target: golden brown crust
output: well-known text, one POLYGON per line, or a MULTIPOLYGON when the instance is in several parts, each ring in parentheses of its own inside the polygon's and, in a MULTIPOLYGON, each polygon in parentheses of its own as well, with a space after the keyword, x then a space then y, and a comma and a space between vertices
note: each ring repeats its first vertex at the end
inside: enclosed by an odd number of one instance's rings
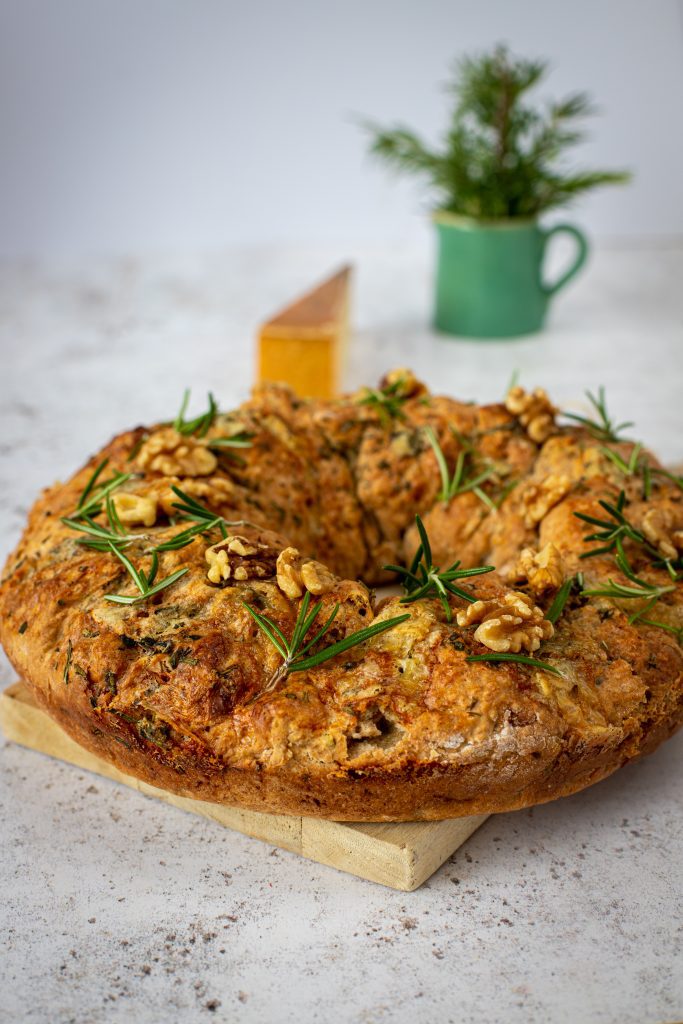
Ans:
MULTIPOLYGON (((542 655, 562 676, 520 663, 471 663, 467 657, 487 652, 475 635, 483 614, 455 619, 467 603, 454 596, 450 623, 439 601, 426 599, 407 606, 390 597, 375 607, 368 586, 388 578, 381 565, 409 560, 416 545, 414 513, 423 515, 438 564, 494 564, 498 571, 466 582, 472 595, 494 609, 506 606, 522 548, 537 552, 551 544, 567 576, 583 571, 587 590, 621 577, 610 552, 584 561, 586 525, 574 513, 594 515, 624 487, 630 517, 670 553, 682 521, 683 491, 664 475, 655 475, 647 501, 635 476, 626 477, 585 429, 557 428, 547 412, 541 433, 501 405, 479 407, 429 395, 416 385, 392 417, 356 397, 332 402, 301 402, 282 386, 263 389, 240 409, 218 417, 208 437, 248 431, 252 442, 237 461, 219 450, 214 463, 203 440, 181 446, 158 427, 119 435, 69 482, 49 488, 32 508, 25 534, 7 564, 0 590, 0 638, 17 671, 30 683, 40 703, 78 742, 131 774, 184 795, 277 812, 356 820, 434 819, 513 809, 575 792, 654 748, 680 725, 683 714, 683 654, 677 641, 683 620, 680 590, 667 590, 657 604, 657 626, 628 621, 635 605, 573 592, 553 631, 544 619, 554 588, 536 588, 519 576, 513 586, 531 599, 542 655), (159 580, 182 567, 189 571, 172 586, 137 606, 108 603, 106 593, 134 593, 128 576, 113 554, 86 549, 60 517, 72 514, 89 475, 105 456, 111 469, 134 473, 119 491, 147 500, 121 504, 148 521, 131 527, 139 537, 127 552, 134 562, 147 563, 149 547, 180 532, 188 523, 171 523, 174 483, 229 520, 240 520, 238 548, 228 550, 209 579, 206 549, 221 539, 198 537, 184 549, 162 553, 159 580), (268 689, 281 659, 245 608, 245 601, 290 635, 301 601, 279 587, 275 566, 283 549, 298 548, 297 573, 306 559, 318 559, 336 575, 312 567, 325 617, 339 604, 327 643, 408 609, 411 619, 315 668, 292 674, 268 689), (450 466, 473 447, 492 472, 482 486, 487 502, 471 491, 440 501, 441 477, 424 427, 432 427, 450 466)), ((669 576, 627 543, 628 554, 639 577, 665 586, 669 576)), ((628 460, 632 445, 612 444, 611 448, 628 460)))

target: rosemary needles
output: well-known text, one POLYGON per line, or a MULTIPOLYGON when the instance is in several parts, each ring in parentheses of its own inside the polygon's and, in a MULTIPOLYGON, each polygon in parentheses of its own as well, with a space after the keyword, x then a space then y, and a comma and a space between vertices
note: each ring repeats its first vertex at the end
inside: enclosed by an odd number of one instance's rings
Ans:
POLYGON ((562 413, 565 417, 574 421, 586 428, 595 439, 605 442, 617 442, 625 439, 619 436, 622 431, 634 425, 633 421, 626 421, 618 424, 614 423, 607 410, 604 386, 600 386, 597 397, 591 392, 587 390, 586 395, 596 414, 595 419, 568 412, 562 413))
POLYGON ((162 580, 155 582, 158 570, 159 560, 157 552, 153 552, 149 569, 146 573, 142 568, 136 568, 123 552, 112 544, 110 547, 111 551, 123 564, 139 591, 138 595, 107 594, 104 599, 114 603, 129 605, 136 604, 151 597, 172 585, 189 571, 188 568, 179 569, 162 580))
POLYGON ((102 511, 102 502, 117 488, 127 481, 131 477, 130 473, 115 472, 111 478, 98 484, 99 479, 109 461, 106 457, 96 468, 87 482, 77 504, 74 517, 79 518, 96 516, 102 511))
MULTIPOLYGON (((599 546, 581 554, 582 559, 605 553, 616 552, 617 561, 626 559, 622 542, 627 539, 638 546, 650 559, 655 567, 665 567, 672 579, 676 579, 676 570, 671 560, 663 557, 656 547, 650 543, 642 531, 633 525, 626 515, 624 510, 627 503, 626 494, 622 489, 615 504, 600 499, 599 504, 607 514, 607 518, 603 519, 583 513, 575 512, 575 516, 590 525, 598 528, 594 533, 585 535, 583 540, 600 542, 599 546)), ((679 568, 681 559, 674 564, 679 568)))
POLYGON ((476 600, 471 593, 456 585, 455 581, 487 573, 494 570, 494 566, 483 566, 467 569, 460 569, 460 561, 455 561, 446 571, 434 566, 431 547, 425 527, 420 517, 416 515, 416 524, 420 539, 420 543, 409 568, 392 565, 384 565, 384 570, 398 574, 402 579, 402 584, 406 592, 400 603, 406 604, 428 597, 435 597, 440 600, 448 621, 452 621, 452 613, 449 601, 449 594, 459 597, 472 604, 476 600))
POLYGON ((389 629, 393 628, 411 617, 408 613, 378 622, 348 635, 342 639, 307 656, 308 652, 327 635, 338 613, 339 605, 335 604, 332 611, 322 627, 310 640, 306 638, 322 608, 322 602, 318 602, 309 610, 311 594, 307 591, 302 600, 291 636, 288 640, 281 629, 272 620, 261 614, 244 602, 244 606, 257 625, 282 657, 283 661, 272 676, 263 692, 271 691, 280 680, 291 673, 311 669, 389 629))
POLYGON ((441 478, 442 486, 437 499, 447 504, 457 495, 471 491, 488 507, 495 512, 496 506, 489 496, 482 490, 480 485, 493 476, 495 471, 490 466, 477 474, 468 475, 467 464, 471 453, 464 449, 459 452, 453 474, 451 475, 444 455, 434 430, 431 426, 427 426, 424 431, 436 457, 441 478))
POLYGON ((204 437, 213 423, 219 407, 210 391, 208 394, 208 410, 192 420, 186 420, 185 415, 189 402, 191 393, 189 389, 185 389, 179 411, 172 425, 177 432, 185 436, 195 435, 199 437, 204 437))
POLYGON ((364 389, 363 397, 357 400, 358 405, 370 407, 376 412, 385 428, 395 419, 406 419, 402 407, 407 398, 403 393, 404 381, 401 377, 380 389, 368 388, 364 389))

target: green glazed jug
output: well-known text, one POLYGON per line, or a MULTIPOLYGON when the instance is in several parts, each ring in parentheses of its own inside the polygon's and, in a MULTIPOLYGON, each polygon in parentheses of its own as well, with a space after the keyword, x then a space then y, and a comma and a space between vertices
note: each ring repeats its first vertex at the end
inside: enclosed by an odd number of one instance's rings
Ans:
POLYGON ((486 222, 445 213, 437 213, 434 218, 438 235, 438 257, 435 305, 435 327, 445 333, 476 338, 497 338, 512 337, 539 331, 543 325, 550 298, 576 274, 585 262, 588 251, 587 239, 575 226, 562 223, 545 230, 533 219, 514 219, 486 222), (553 284, 543 281, 544 256, 549 238, 560 233, 571 234, 578 246, 574 262, 553 284))

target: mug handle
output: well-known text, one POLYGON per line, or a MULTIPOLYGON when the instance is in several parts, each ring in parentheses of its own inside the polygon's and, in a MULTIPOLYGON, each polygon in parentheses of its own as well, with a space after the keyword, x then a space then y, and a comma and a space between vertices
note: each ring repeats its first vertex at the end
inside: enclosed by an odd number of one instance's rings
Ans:
POLYGON ((588 241, 582 232, 571 224, 560 223, 543 232, 543 255, 544 257, 548 243, 552 236, 561 233, 569 234, 574 238, 578 246, 575 260, 559 279, 551 284, 542 283, 542 288, 546 295, 551 296, 561 289, 574 277, 584 264, 587 258, 589 249, 588 241))

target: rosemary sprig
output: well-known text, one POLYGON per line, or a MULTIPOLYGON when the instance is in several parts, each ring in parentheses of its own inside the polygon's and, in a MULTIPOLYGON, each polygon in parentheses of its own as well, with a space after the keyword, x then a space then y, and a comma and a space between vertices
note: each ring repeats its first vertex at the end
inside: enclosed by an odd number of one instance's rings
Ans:
POLYGON ((388 426, 393 419, 405 420, 405 414, 402 407, 408 397, 400 393, 405 381, 401 377, 380 389, 365 388, 363 397, 357 400, 358 405, 371 407, 378 415, 383 425, 388 426))
POLYGON ((562 614, 574 584, 576 577, 572 576, 565 580, 556 595, 548 610, 545 614, 545 618, 554 625, 562 614))
POLYGON ((94 517, 102 511, 102 502, 117 488, 129 479, 132 474, 115 472, 110 479, 102 483, 97 483, 109 460, 105 458, 96 468, 87 482, 77 504, 73 517, 77 519, 86 516, 94 517))
POLYGON ((467 657, 467 662, 515 662, 540 668, 550 673, 554 674, 563 678, 563 674, 555 667, 541 660, 519 654, 511 653, 501 653, 491 652, 480 655, 472 655, 467 657))
POLYGON ((219 525, 223 538, 227 537, 226 526, 242 525, 245 521, 228 521, 222 516, 216 515, 194 498, 186 493, 176 486, 172 484, 172 490, 181 501, 173 502, 172 506, 180 511, 183 517, 203 525, 204 531, 207 531, 219 525))
POLYGON ((85 516, 79 520, 64 517, 61 521, 69 528, 87 535, 77 540, 78 544, 98 551, 109 551, 112 544, 120 549, 124 549, 135 541, 145 537, 145 534, 130 534, 123 532, 119 532, 98 523, 89 516, 85 516))
POLYGON ((645 618, 663 596, 676 590, 676 584, 680 579, 669 562, 665 563, 673 582, 666 585, 653 584, 643 579, 635 573, 626 555, 621 537, 617 537, 614 546, 614 556, 617 566, 628 580, 628 585, 609 578, 607 584, 599 587, 585 589, 581 573, 581 596, 593 596, 604 597, 618 601, 638 600, 644 602, 643 606, 628 617, 629 625, 637 622, 667 631, 675 636, 678 643, 683 644, 683 627, 675 627, 663 622, 645 618))
POLYGON ((683 627, 675 627, 661 621, 643 618, 649 613, 657 602, 658 598, 652 598, 643 608, 629 616, 628 620, 629 624, 633 624, 638 621, 642 624, 661 629, 674 635, 679 644, 683 646, 683 627))
POLYGON ((283 660, 271 677, 263 693, 272 690, 278 682, 290 673, 304 671, 313 668, 387 630, 410 618, 408 613, 382 621, 348 635, 344 638, 306 657, 307 652, 325 637, 338 613, 339 605, 335 605, 324 625, 309 641, 305 640, 322 607, 322 602, 317 602, 309 612, 310 594, 307 590, 301 603, 291 637, 287 639, 276 624, 243 601, 244 606, 259 628, 277 650, 283 660))
POLYGON ((600 447, 601 453, 613 463, 626 477, 641 475, 643 484, 642 495, 644 500, 648 500, 651 496, 652 484, 651 478, 653 470, 646 457, 641 458, 642 444, 638 442, 632 450, 628 462, 618 453, 606 447, 600 447))
POLYGON ((683 476, 678 475, 657 467, 652 467, 651 472, 653 475, 662 476, 675 484, 679 489, 683 490, 683 476))
POLYGON ((585 427, 593 437, 604 442, 617 442, 624 439, 619 436, 620 432, 635 424, 631 421, 614 424, 607 410, 604 386, 600 386, 597 397, 587 390, 586 395, 596 412, 598 418, 592 419, 577 414, 566 412, 562 413, 565 417, 579 423, 585 427))
POLYGON ((78 543, 96 550, 108 551, 110 543, 124 549, 141 535, 128 534, 122 525, 112 498, 112 492, 128 480, 132 474, 116 472, 109 480, 99 484, 97 482, 108 463, 108 459, 104 459, 96 468, 90 477, 71 516, 61 518, 62 523, 71 529, 86 535, 86 538, 79 538, 78 543), (94 521, 95 517, 100 515, 103 509, 103 502, 109 523, 108 527, 94 521))
POLYGON ((483 566, 467 569, 461 569, 459 560, 443 571, 433 565, 432 551, 426 530, 420 517, 416 515, 416 524, 421 541, 409 568, 385 564, 384 569, 402 576, 402 584, 406 593, 399 603, 406 604, 428 597, 436 597, 441 601, 448 621, 452 621, 452 613, 449 601, 449 594, 459 597, 470 603, 476 600, 469 592, 457 586, 454 581, 487 573, 494 570, 494 566, 483 566))
POLYGON ((227 527, 250 525, 247 520, 228 520, 223 517, 212 512, 198 501, 173 484, 171 489, 181 501, 172 503, 174 508, 179 510, 183 518, 193 521, 195 525, 189 527, 164 543, 158 545, 154 550, 159 551, 177 550, 189 544, 196 536, 207 533, 216 527, 220 529, 223 540, 228 536, 227 527))
MULTIPOLYGON (((625 493, 622 489, 615 505, 602 499, 598 503, 607 513, 610 519, 602 519, 579 512, 573 513, 576 517, 593 526, 600 527, 595 533, 584 535, 584 541, 600 541, 602 545, 581 554, 580 558, 584 559, 597 555, 616 551, 618 557, 625 560, 623 540, 628 539, 639 547, 652 560, 654 567, 665 567, 672 579, 678 578, 672 561, 662 557, 658 549, 649 542, 643 533, 632 524, 623 512, 627 502, 625 493)), ((678 566, 680 559, 675 563, 678 566)))
POLYGON ((497 510, 496 506, 490 497, 481 489, 480 485, 494 475, 493 467, 488 467, 482 472, 471 476, 467 476, 467 464, 470 451, 463 449, 458 454, 452 477, 449 471, 446 459, 440 445, 435 432, 431 426, 426 426, 425 433, 436 458, 441 477, 442 487, 437 499, 447 504, 457 495, 471 491, 493 511, 497 510))
POLYGON ((133 580, 139 592, 139 596, 132 596, 116 594, 105 594, 105 600, 116 603, 128 605, 137 604, 155 595, 173 584, 188 572, 188 568, 181 568, 160 581, 155 582, 158 570, 159 560, 157 552, 153 552, 149 571, 145 572, 142 568, 137 569, 121 550, 111 543, 110 550, 122 563, 133 580))
POLYGON ((602 596, 614 599, 629 600, 638 599, 656 602, 659 598, 676 590, 676 579, 664 586, 650 583, 635 573, 625 552, 622 541, 619 536, 615 542, 615 561, 617 566, 630 583, 623 584, 610 578, 606 586, 590 589, 582 589, 581 596, 602 596))
MULTIPOLYGON (((197 536, 202 535, 208 532, 216 526, 221 526, 222 532, 224 529, 222 517, 215 517, 214 519, 200 522, 182 531, 166 541, 155 546, 154 551, 159 552, 179 550, 190 544, 197 536)), ((223 532, 224 539, 227 534, 223 532)))
POLYGON ((580 592, 582 596, 597 596, 606 597, 616 600, 649 600, 658 601, 660 597, 676 590, 675 584, 659 586, 642 581, 634 584, 623 584, 614 580, 610 577, 607 584, 596 588, 584 589, 580 592))
POLYGON ((643 447, 641 443, 637 443, 632 450, 631 454, 628 461, 624 460, 620 454, 604 446, 599 449, 602 454, 606 457, 626 476, 630 476, 635 475, 639 468, 639 457, 643 447))
POLYGON ((251 439, 253 435, 245 431, 240 431, 230 436, 226 436, 209 439, 208 446, 210 449, 226 455, 240 465, 246 465, 245 460, 235 453, 234 449, 244 449, 252 447, 252 443, 251 439))
POLYGON ((134 443, 126 458, 126 462, 130 462, 133 461, 150 435, 145 431, 134 443))
POLYGON ((204 437, 213 423, 219 409, 211 392, 208 393, 208 411, 191 420, 186 420, 185 416, 191 395, 190 389, 185 389, 180 409, 173 423, 174 430, 185 436, 196 435, 200 437, 204 437))

